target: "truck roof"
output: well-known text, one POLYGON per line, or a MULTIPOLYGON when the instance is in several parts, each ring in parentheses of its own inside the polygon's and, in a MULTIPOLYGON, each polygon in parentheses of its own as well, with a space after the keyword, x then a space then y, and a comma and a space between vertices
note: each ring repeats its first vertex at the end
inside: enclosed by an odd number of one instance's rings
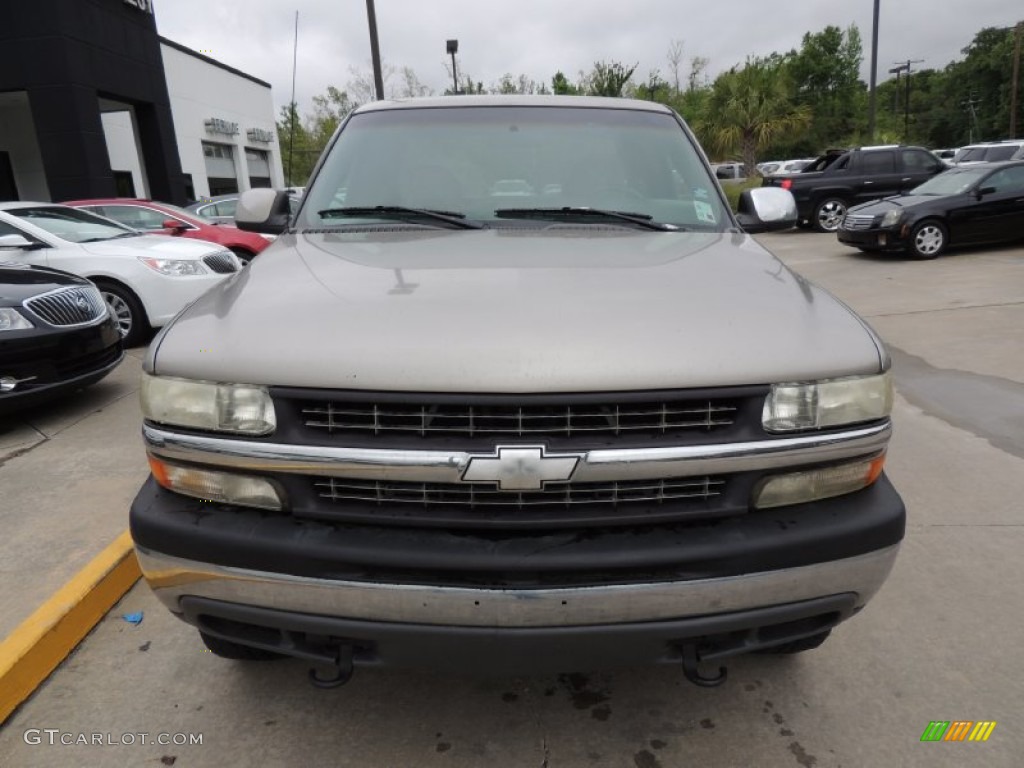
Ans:
POLYGON ((507 107, 566 107, 612 109, 657 112, 670 114, 671 110, 662 104, 641 100, 607 97, 540 95, 542 96, 512 95, 495 95, 475 96, 450 96, 383 100, 371 102, 357 109, 356 113, 385 110, 427 108, 486 107, 502 106, 507 107))

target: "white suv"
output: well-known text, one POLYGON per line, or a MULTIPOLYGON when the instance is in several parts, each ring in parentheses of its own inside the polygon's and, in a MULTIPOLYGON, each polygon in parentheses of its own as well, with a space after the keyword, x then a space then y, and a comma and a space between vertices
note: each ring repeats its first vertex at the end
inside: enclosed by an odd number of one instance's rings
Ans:
POLYGON ((0 256, 2 260, 61 269, 90 279, 99 287, 116 318, 126 346, 137 345, 144 340, 150 329, 166 325, 182 308, 241 268, 233 252, 212 243, 147 235, 86 211, 56 204, 32 202, 0 202, 0 256))
POLYGON ((1024 140, 1005 140, 1003 141, 982 143, 969 145, 958 150, 951 164, 968 166, 986 162, 997 162, 1024 159, 1024 140))

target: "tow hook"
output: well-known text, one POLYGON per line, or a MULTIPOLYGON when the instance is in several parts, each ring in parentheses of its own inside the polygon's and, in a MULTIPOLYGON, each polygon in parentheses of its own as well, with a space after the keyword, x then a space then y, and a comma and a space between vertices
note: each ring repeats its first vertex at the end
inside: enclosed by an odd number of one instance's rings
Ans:
POLYGON ((313 686, 323 689, 330 689, 339 687, 351 680, 353 673, 353 646, 349 644, 339 646, 332 667, 333 674, 326 676, 321 676, 315 667, 309 669, 308 676, 313 686))
POLYGON ((721 685, 726 681, 728 672, 726 666, 719 667, 717 676, 707 677, 701 674, 698 666, 700 661, 696 642, 692 642, 681 645, 683 673, 687 680, 701 687, 716 687, 721 685))

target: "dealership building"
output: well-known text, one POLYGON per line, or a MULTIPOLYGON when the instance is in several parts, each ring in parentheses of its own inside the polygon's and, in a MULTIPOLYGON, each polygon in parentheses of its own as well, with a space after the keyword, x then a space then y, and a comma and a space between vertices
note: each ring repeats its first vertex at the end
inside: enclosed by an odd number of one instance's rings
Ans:
POLYGON ((254 187, 284 187, 280 150, 275 131, 275 113, 269 84, 158 35, 152 0, 35 0, 5 3, 0 11, 0 200, 37 200, 44 201, 121 196, 147 197, 175 203, 254 187))

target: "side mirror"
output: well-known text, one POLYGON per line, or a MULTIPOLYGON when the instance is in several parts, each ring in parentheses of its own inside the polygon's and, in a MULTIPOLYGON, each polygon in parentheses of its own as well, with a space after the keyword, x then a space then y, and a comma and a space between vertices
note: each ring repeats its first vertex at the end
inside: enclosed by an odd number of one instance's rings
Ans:
POLYGON ((188 229, 187 225, 175 219, 167 219, 162 222, 162 228, 164 229, 171 230, 173 234, 180 234, 188 229))
POLYGON ((794 197, 789 190, 778 187, 761 187, 744 191, 740 196, 737 217, 740 224, 747 233, 751 234, 792 228, 797 222, 797 209, 794 197))
POLYGON ((994 187, 990 186, 980 188, 976 191, 976 195, 979 199, 984 196, 995 193, 998 190, 994 187))
POLYGON ((242 230, 266 234, 281 234, 286 230, 290 217, 289 196, 287 192, 264 188, 258 188, 243 192, 239 198, 235 214, 235 224, 242 230))
POLYGON ((43 244, 31 241, 21 235, 14 234, 12 235, 4 235, 0 236, 0 249, 36 250, 45 247, 43 244))

